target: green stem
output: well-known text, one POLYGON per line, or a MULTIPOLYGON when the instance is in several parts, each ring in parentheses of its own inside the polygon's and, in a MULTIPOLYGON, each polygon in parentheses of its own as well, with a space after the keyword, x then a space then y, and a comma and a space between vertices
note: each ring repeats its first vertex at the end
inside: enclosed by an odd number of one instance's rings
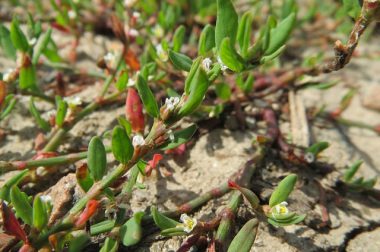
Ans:
MULTIPOLYGON (((228 244, 228 236, 231 232, 237 211, 239 206, 241 202, 241 194, 239 191, 235 191, 232 195, 228 204, 221 212, 221 221, 216 234, 215 239, 215 244, 219 251, 226 251, 228 244)), ((254 155, 253 159, 247 162, 244 170, 240 178, 240 184, 245 187, 248 187, 251 179, 253 175, 256 170, 258 163, 259 165, 264 157, 264 150, 259 146, 254 155)))
MULTIPOLYGON (((59 129, 53 133, 52 132, 52 136, 49 141, 43 149, 42 151, 45 152, 50 152, 54 151, 58 148, 62 141, 62 140, 66 135, 66 133, 70 131, 75 125, 77 123, 86 116, 90 114, 100 106, 99 102, 95 101, 87 105, 83 110, 79 112, 71 123, 59 129)), ((103 102, 107 102, 112 100, 116 98, 121 93, 117 92, 115 93, 107 96, 101 101, 103 102)))
POLYGON ((118 59, 117 62, 116 70, 106 79, 102 89, 100 97, 104 97, 107 92, 118 71, 121 65, 124 60, 124 55, 125 47, 123 51, 121 54, 120 54, 118 59))
MULTIPOLYGON (((74 163, 79 160, 84 159, 87 157, 87 151, 83 152, 69 154, 53 157, 36 160, 6 162, 0 161, 0 169, 5 172, 25 169, 39 167, 41 166, 46 167, 59 165, 66 164, 74 163)), ((106 151, 107 153, 111 152, 111 148, 107 146, 106 151)))
POLYGON ((75 74, 84 74, 97 78, 106 79, 106 75, 104 73, 92 70, 88 70, 85 72, 79 69, 71 67, 70 65, 63 63, 57 63, 48 61, 44 61, 43 64, 49 67, 51 67, 60 70, 71 72, 75 74))
POLYGON ((220 248, 220 251, 224 251, 226 247, 226 244, 228 240, 228 236, 233 226, 233 223, 239 206, 242 200, 241 193, 238 191, 234 191, 227 206, 223 209, 222 216, 217 232, 215 236, 215 241, 216 245, 220 248))
POLYGON ((55 99, 46 95, 41 92, 39 92, 28 90, 21 90, 21 94, 26 95, 31 95, 29 96, 37 97, 43 100, 52 104, 55 104, 55 99))

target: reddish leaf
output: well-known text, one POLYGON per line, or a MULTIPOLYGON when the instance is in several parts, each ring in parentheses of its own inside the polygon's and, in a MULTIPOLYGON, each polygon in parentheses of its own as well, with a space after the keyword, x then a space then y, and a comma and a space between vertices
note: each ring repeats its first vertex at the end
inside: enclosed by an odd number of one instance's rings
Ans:
POLYGON ((25 232, 22 228, 20 224, 14 214, 8 206, 3 202, 2 203, 2 209, 1 207, 2 216, 3 222, 4 220, 3 227, 4 231, 8 234, 14 236, 19 239, 25 242, 25 243, 29 243, 25 232))
POLYGON ((36 250, 29 244, 24 244, 19 250, 19 252, 35 252, 36 250))
POLYGON ((79 227, 85 224, 95 213, 96 212, 99 205, 99 202, 95 200, 91 200, 87 203, 86 207, 81 214, 77 220, 75 224, 75 226, 79 227))
POLYGON ((154 170, 152 169, 155 169, 159 162, 159 161, 163 159, 163 156, 160 154, 154 154, 153 159, 148 162, 148 165, 145 170, 146 174, 146 176, 150 176, 152 171, 154 170))
POLYGON ((130 66, 133 71, 137 71, 140 70, 140 63, 136 55, 132 50, 128 49, 124 54, 124 59, 127 65, 130 66))
POLYGON ((51 24, 52 28, 53 28, 62 32, 66 33, 70 33, 70 29, 69 28, 59 24, 55 22, 52 22, 51 24))
POLYGON ((132 132, 139 133, 143 132, 145 124, 143 110, 143 106, 139 96, 137 92, 134 88, 128 88, 128 94, 126 100, 126 117, 131 124, 132 128, 132 132))
POLYGON ((186 149, 186 144, 184 144, 186 143, 182 144, 175 148, 167 150, 164 152, 167 154, 179 155, 183 155, 185 153, 186 149))
POLYGON ((6 86, 5 82, 4 82, 0 80, 0 106, 1 106, 6 96, 6 86))

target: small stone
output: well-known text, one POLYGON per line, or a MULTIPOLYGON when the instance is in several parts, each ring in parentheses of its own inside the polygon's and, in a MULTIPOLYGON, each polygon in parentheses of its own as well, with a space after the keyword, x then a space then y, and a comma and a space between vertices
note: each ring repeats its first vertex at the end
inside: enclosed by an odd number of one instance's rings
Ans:
POLYGON ((375 85, 377 86, 373 86, 369 87, 365 93, 362 98, 362 102, 363 106, 369 109, 380 111, 380 85, 375 85))

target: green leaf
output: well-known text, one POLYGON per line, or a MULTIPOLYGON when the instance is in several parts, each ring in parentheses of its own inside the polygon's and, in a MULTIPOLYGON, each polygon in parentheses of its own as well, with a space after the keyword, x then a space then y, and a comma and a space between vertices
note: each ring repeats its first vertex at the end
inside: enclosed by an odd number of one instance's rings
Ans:
POLYGON ((14 17, 10 26, 10 37, 12 41, 15 48, 23 52, 27 52, 29 48, 28 40, 24 34, 21 29, 18 21, 16 17, 14 17))
POLYGON ((10 58, 11 59, 16 60, 16 50, 11 39, 9 30, 4 26, 1 23, 0 25, 0 45, 4 52, 6 56, 10 58))
POLYGON ((15 186, 28 174, 29 170, 27 169, 25 169, 12 177, 3 184, 0 190, 0 199, 10 202, 11 202, 10 193, 12 187, 15 186))
POLYGON ((218 49, 225 38, 229 37, 231 41, 231 45, 235 45, 236 38, 238 26, 238 16, 232 3, 231 0, 217 0, 217 16, 215 32, 215 43, 218 49))
POLYGON ((33 98, 30 99, 29 109, 31 113, 36 121, 39 127, 45 131, 49 131, 50 130, 50 126, 48 122, 41 117, 40 113, 35 106, 33 98))
POLYGON ((269 218, 267 219, 269 223, 275 227, 280 227, 287 226, 299 223, 305 219, 306 215, 307 214, 303 214, 301 215, 297 215, 290 219, 285 222, 281 222, 278 220, 272 219, 274 218, 269 218))
POLYGON ((58 96, 56 97, 57 111, 55 121, 57 126, 62 127, 63 123, 64 123, 68 108, 66 101, 62 100, 62 98, 58 96))
POLYGON ((370 190, 373 189, 373 188, 375 185, 377 181, 377 177, 376 177, 363 181, 361 185, 362 189, 366 190, 370 190))
POLYGON ((50 42, 52 30, 50 27, 39 39, 34 49, 33 54, 32 61, 33 65, 36 65, 38 62, 40 56, 46 48, 49 42, 50 42))
POLYGON ((171 237, 172 236, 180 236, 187 235, 187 234, 183 229, 183 227, 173 227, 175 228, 170 228, 163 230, 162 230, 160 234, 163 236, 171 237))
POLYGON ((145 170, 146 166, 148 165, 147 162, 143 161, 145 160, 140 159, 137 163, 136 165, 140 173, 145 176, 146 175, 145 170))
POLYGON ((345 182, 350 182, 360 167, 363 163, 363 160, 357 160, 354 164, 349 167, 347 171, 345 171, 344 176, 344 178, 343 178, 345 182))
POLYGON ((40 197, 41 196, 36 196, 33 203, 33 225, 36 229, 40 231, 45 227, 48 222, 48 213, 40 197))
POLYGON ((106 171, 107 164, 106 151, 101 139, 99 137, 95 136, 91 140, 89 144, 88 151, 87 161, 89 170, 91 175, 96 181, 101 180, 104 175, 106 171))
POLYGON ((126 89, 129 78, 128 73, 127 71, 122 71, 115 85, 118 90, 120 91, 124 91, 126 89))
POLYGON ((343 7, 345 11, 348 15, 354 19, 356 19, 360 16, 361 12, 361 8, 360 4, 358 0, 343 0, 343 7))
POLYGON ((188 115, 192 113, 199 107, 203 100, 208 88, 209 84, 208 76, 202 67, 198 67, 198 68, 197 72, 192 80, 192 83, 190 83, 190 93, 185 102, 180 109, 178 113, 178 115, 180 118, 188 115))
POLYGON ((122 116, 120 116, 116 119, 118 119, 118 123, 124 128, 128 135, 129 136, 131 135, 132 131, 132 126, 130 122, 122 116))
POLYGON ((32 207, 29 202, 26 194, 20 191, 20 190, 17 186, 13 186, 10 191, 10 197, 12 204, 14 207, 16 211, 16 216, 17 216, 22 219, 24 223, 30 226, 32 226, 33 220, 33 211, 32 207))
POLYGON ((288 39, 296 23, 296 13, 292 12, 294 13, 291 14, 279 23, 275 28, 271 29, 270 34, 270 39, 268 48, 265 51, 265 55, 270 55, 279 50, 285 43, 288 39))
POLYGON ((125 130, 125 129, 120 126, 116 126, 113 130, 112 139, 112 151, 115 158, 117 160, 123 164, 127 164, 132 157, 134 152, 134 149, 130 139, 125 130))
POLYGON ((194 83, 194 79, 196 75, 202 60, 202 59, 203 58, 199 57, 193 61, 190 71, 185 81, 185 86, 184 90, 186 95, 189 95, 190 93, 191 87, 194 83))
POLYGON ((144 215, 144 212, 138 212, 134 214, 132 218, 128 220, 125 224, 121 226, 120 231, 120 237, 122 242, 124 246, 131 246, 136 244, 140 241, 142 237, 142 233, 141 220, 144 215))
POLYGON ((302 88, 313 88, 321 90, 326 90, 331 88, 335 86, 340 82, 336 81, 329 81, 331 82, 326 82, 318 83, 320 82, 312 83, 308 83, 303 85, 302 88))
POLYGON ((34 66, 30 64, 31 65, 21 67, 19 75, 19 84, 21 89, 28 89, 37 90, 36 79, 36 71, 34 66))
POLYGON ((94 183, 94 179, 91 177, 88 169, 87 166, 80 166, 82 167, 78 167, 76 171, 76 175, 77 181, 80 187, 86 192, 91 188, 94 183))
POLYGON ((185 143, 190 140, 192 136, 193 136, 197 129, 196 125, 192 125, 182 130, 177 131, 173 133, 173 137, 174 139, 162 145, 161 148, 163 150, 167 150, 175 148, 184 143, 185 143))
POLYGON ((239 23, 238 31, 237 35, 237 39, 240 46, 241 55, 245 58, 246 57, 248 53, 248 49, 250 45, 253 18, 252 14, 250 12, 246 12, 242 17, 239 23))
POLYGON ((297 175, 295 174, 290 174, 282 180, 272 194, 269 201, 269 206, 272 207, 279 204, 284 201, 286 201, 290 193, 292 192, 297 181, 297 175))
POLYGON ((228 101, 230 99, 231 95, 231 89, 229 85, 225 83, 219 83, 215 85, 215 91, 218 97, 223 100, 226 101, 228 101))
POLYGON ((176 29, 176 30, 173 36, 173 48, 172 48, 174 52, 179 52, 183 44, 185 36, 185 32, 186 32, 185 26, 181 25, 176 29))
POLYGON ((296 12, 297 10, 297 6, 295 0, 285 0, 283 5, 282 6, 281 15, 282 19, 286 18, 288 16, 293 12, 296 12))
POLYGON ((144 79, 139 73, 136 87, 146 110, 149 115, 155 118, 159 118, 159 109, 156 100, 145 79, 144 79))
POLYGON ((261 58, 260 63, 263 64, 267 63, 267 62, 271 61, 276 58, 285 50, 286 46, 284 45, 281 47, 276 51, 270 55, 264 56, 261 58))
POLYGON ((198 46, 198 54, 204 56, 215 47, 215 28, 212 26, 208 24, 203 29, 200 36, 198 46))
POLYGON ((153 206, 150 208, 153 219, 157 227, 158 227, 162 230, 173 228, 174 228, 180 223, 160 213, 155 206, 153 206))
POLYGON ((5 118, 5 117, 11 113, 17 102, 17 99, 13 97, 15 96, 12 94, 8 94, 10 95, 7 95, 4 102, 3 107, 6 107, 1 112, 0 117, 0 121, 5 118))
POLYGON ((97 235, 103 233, 111 231, 115 225, 116 221, 114 220, 107 220, 100 222, 90 226, 90 232, 91 236, 97 235))
POLYGON ((169 50, 169 58, 175 67, 181 70, 188 72, 190 71, 192 64, 192 60, 187 56, 183 54, 175 52, 176 51, 169 50))
POLYGON ((256 218, 250 220, 245 224, 234 238, 231 243, 227 251, 228 252, 249 252, 251 249, 255 240, 257 233, 258 224, 258 220, 256 218))
POLYGON ((316 143, 309 147, 306 151, 306 153, 310 153, 314 155, 314 157, 317 157, 321 152, 329 147, 329 143, 327 142, 319 142, 317 143, 316 143))
POLYGON ((91 241, 89 236, 86 234, 80 234, 70 241, 69 250, 67 251, 72 252, 74 252, 83 251, 84 249, 90 242, 91 241))
POLYGON ((100 252, 117 252, 118 250, 118 241, 109 237, 107 237, 101 249, 100 248, 100 252))
POLYGON ((245 63, 241 56, 237 53, 232 43, 230 43, 230 38, 226 38, 224 39, 223 39, 220 46, 219 53, 220 58, 225 65, 230 69, 235 72, 239 72, 243 71, 245 67, 245 63))

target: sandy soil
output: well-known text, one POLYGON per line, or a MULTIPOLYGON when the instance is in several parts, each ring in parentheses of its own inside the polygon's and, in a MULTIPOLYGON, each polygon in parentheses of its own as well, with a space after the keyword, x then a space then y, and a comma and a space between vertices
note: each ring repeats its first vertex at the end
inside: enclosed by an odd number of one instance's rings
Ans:
MULTIPOLYGON (((291 196, 289 201, 291 209, 307 213, 307 218, 301 225, 275 229, 266 223, 261 223, 253 251, 380 251, 380 226, 379 203, 357 193, 342 193, 337 190, 336 182, 347 165, 358 159, 363 159, 365 163, 359 173, 367 178, 380 174, 379 136, 368 130, 353 128, 338 127, 317 122, 311 127, 314 138, 319 141, 328 141, 332 146, 324 152, 321 160, 337 168, 326 176, 310 167, 296 168, 271 157, 257 171, 252 181, 252 187, 262 200, 268 200, 271 190, 278 181, 290 172, 296 172, 300 177, 296 190, 291 196), (329 227, 320 227, 322 211, 320 189, 321 184, 324 189, 330 221, 329 227), (315 180, 320 181, 320 186, 315 180)), ((135 190, 131 204, 133 210, 146 210, 152 205, 156 205, 163 210, 171 209, 225 182, 252 154, 251 143, 254 133, 249 130, 242 131, 231 128, 218 127, 198 137, 184 156, 172 159, 169 155, 161 164, 160 170, 171 172, 172 176, 165 177, 160 173, 145 180, 146 190, 135 190)), ((344 93, 351 87, 358 87, 358 93, 353 100, 352 105, 342 114, 345 118, 365 122, 372 125, 380 124, 380 113, 373 109, 379 100, 373 97, 375 90, 379 90, 380 78, 378 74, 380 63, 379 59, 357 58, 349 66, 340 72, 324 78, 338 80, 339 84, 330 90, 322 92, 314 89, 307 90, 300 93, 306 108, 323 104, 330 108, 336 107, 344 93)), ((0 160, 25 160, 34 155, 33 146, 38 131, 27 109, 28 98, 22 98, 12 115, 2 122, 0 126, 6 133, 0 144, 0 160)), ((125 112, 121 104, 102 109, 91 115, 74 127, 60 150, 79 149, 86 146, 93 135, 99 135, 112 128, 118 122, 114 119, 125 112)), ((117 48, 117 43, 100 36, 93 37, 86 33, 84 40, 86 46, 79 49, 84 60, 79 64, 94 69, 93 59, 111 48, 117 48)), ((183 238, 163 239, 155 234, 146 238, 138 247, 128 251, 176 251, 183 238)), ((197 218, 206 219, 214 216, 229 197, 228 193, 225 197, 211 201, 194 214, 197 218)), ((80 96, 89 101, 100 87, 97 83, 80 92, 80 96)), ((239 212, 238 223, 240 225, 253 214, 245 204, 239 212)), ((369 43, 360 45, 360 53, 379 49, 374 45, 379 40, 374 40, 369 43)), ((10 63, 0 57, 0 69, 8 68, 10 63)), ((65 174, 74 170, 73 165, 59 169, 65 174)), ((38 106, 46 111, 51 108, 47 105, 39 102, 38 106)), ((71 206, 73 197, 69 195, 64 204, 71 206)), ((0 178, 0 184, 11 175, 3 174, 0 178)), ((58 181, 58 177, 50 183, 53 185, 58 181)), ((284 121, 282 126, 286 128, 288 123, 284 121)), ((76 185, 70 184, 71 189, 76 185)), ((380 189, 379 182, 376 187, 380 189)))

